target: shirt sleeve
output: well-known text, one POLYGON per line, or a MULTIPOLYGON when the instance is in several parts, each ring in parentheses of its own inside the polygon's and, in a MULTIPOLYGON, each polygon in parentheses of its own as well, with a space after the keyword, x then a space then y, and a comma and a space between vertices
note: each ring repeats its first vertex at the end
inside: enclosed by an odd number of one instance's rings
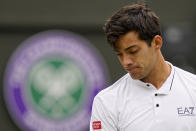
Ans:
POLYGON ((90 131, 118 131, 117 128, 117 123, 115 119, 115 117, 112 113, 108 111, 108 109, 107 108, 111 105, 105 105, 103 100, 101 100, 97 95, 94 99, 92 110, 90 125, 90 131))

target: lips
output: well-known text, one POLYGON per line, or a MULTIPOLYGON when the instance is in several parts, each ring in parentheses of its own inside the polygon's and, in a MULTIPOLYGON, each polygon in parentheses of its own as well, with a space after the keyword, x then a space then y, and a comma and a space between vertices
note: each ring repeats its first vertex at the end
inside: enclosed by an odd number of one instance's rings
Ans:
POLYGON ((139 68, 140 67, 132 67, 130 68, 125 68, 126 71, 132 73, 136 72, 139 68))

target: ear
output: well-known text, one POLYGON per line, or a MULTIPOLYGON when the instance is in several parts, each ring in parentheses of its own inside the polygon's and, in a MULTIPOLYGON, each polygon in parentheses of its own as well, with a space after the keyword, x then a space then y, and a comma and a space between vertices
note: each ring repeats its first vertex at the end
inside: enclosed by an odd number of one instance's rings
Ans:
POLYGON ((163 41, 161 36, 160 35, 156 35, 155 37, 154 35, 153 42, 154 44, 156 49, 160 49, 162 47, 163 41))

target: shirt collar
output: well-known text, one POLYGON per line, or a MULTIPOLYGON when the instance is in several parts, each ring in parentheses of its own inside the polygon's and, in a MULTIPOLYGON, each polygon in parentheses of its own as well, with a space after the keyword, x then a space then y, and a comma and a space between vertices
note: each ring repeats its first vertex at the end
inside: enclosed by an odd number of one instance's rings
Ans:
POLYGON ((154 92, 161 95, 165 95, 169 94, 170 90, 172 89, 173 81, 175 73, 175 71, 174 66, 170 63, 166 61, 170 66, 171 68, 171 72, 169 76, 163 84, 160 89, 156 89, 151 83, 146 83, 139 80, 135 80, 133 81, 137 84, 136 85, 146 88, 156 91, 154 92))
POLYGON ((171 68, 171 72, 169 76, 166 81, 165 81, 161 87, 161 88, 156 91, 157 94, 164 94, 162 95, 166 94, 165 95, 169 94, 170 90, 171 91, 173 83, 174 75, 175 75, 175 71, 174 67, 171 63, 167 62, 170 66, 171 68))

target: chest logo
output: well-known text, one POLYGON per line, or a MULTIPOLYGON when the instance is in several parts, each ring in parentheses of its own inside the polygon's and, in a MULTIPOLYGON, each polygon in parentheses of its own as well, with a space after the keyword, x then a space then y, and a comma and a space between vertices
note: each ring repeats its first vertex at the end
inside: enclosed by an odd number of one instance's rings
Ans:
POLYGON ((179 116, 195 116, 194 112, 196 107, 179 107, 178 109, 177 107, 177 112, 179 116))
POLYGON ((98 130, 102 128, 101 125, 101 121, 94 121, 92 125, 93 129, 94 130, 98 130))

